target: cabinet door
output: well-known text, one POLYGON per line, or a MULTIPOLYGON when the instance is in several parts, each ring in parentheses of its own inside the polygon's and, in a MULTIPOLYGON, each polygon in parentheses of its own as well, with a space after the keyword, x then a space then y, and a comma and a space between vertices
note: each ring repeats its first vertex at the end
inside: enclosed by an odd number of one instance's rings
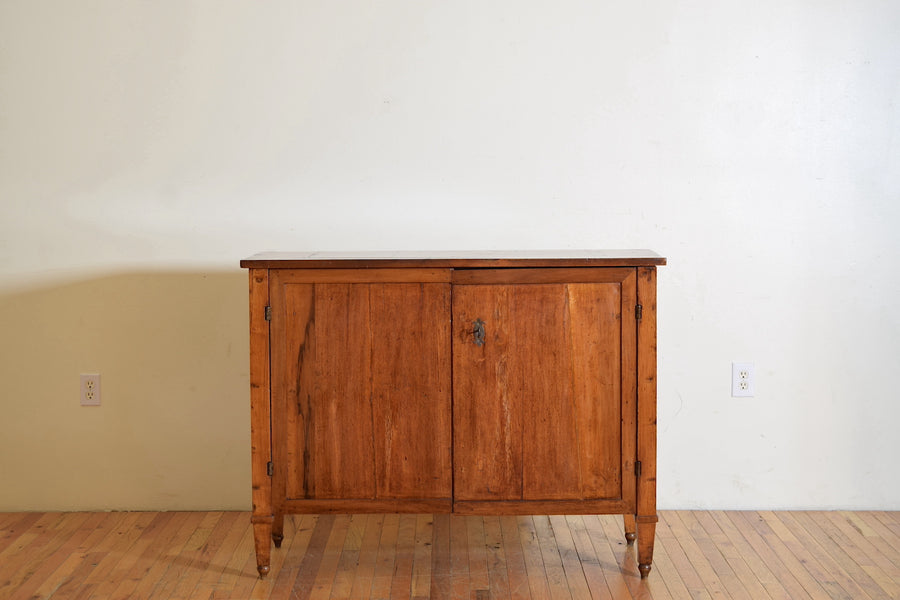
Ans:
POLYGON ((271 290, 272 402, 274 488, 276 497, 292 500, 333 499, 371 500, 451 497, 450 336, 449 320, 450 298, 449 271, 372 269, 367 271, 286 269, 273 271, 271 290))
POLYGON ((633 268, 585 269, 523 269, 458 271, 454 274, 453 301, 454 467, 455 501, 536 501, 609 500, 632 506, 634 500, 634 478, 622 477, 626 469, 633 469, 635 448, 636 278, 633 268))

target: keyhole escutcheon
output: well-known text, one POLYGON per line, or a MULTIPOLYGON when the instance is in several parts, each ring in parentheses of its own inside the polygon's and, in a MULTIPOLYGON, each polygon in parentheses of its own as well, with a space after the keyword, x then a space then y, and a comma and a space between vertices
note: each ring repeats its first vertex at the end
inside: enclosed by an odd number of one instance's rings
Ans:
POLYGON ((474 342, 476 346, 480 346, 484 345, 485 341, 485 323, 479 318, 473 322, 473 332, 474 342))

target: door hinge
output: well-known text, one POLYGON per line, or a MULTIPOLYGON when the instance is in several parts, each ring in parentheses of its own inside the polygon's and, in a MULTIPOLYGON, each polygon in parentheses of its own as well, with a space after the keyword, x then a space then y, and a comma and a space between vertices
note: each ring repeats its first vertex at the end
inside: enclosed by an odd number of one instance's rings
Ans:
POLYGON ((272 317, 272 310, 271 306, 266 306, 265 309, 265 320, 267 321, 271 321, 272 317))
POLYGON ((266 466, 267 474, 270 477, 274 475, 274 464, 272 461, 268 461, 266 466))
POLYGON ((636 478, 641 476, 642 469, 642 465, 641 461, 636 461, 634 466, 635 474, 636 478))
POLYGON ((635 308, 635 319, 639 321, 643 318, 642 317, 643 308, 641 304, 637 304, 635 308))

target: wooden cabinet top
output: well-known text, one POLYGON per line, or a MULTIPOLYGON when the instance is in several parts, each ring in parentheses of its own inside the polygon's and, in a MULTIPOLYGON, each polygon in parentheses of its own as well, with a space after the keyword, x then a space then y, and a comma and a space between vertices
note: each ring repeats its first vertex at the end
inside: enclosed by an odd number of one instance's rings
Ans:
POLYGON ((372 268, 376 267, 413 268, 491 268, 514 267, 641 267, 666 265, 666 259, 652 251, 646 250, 525 250, 521 251, 443 251, 437 252, 415 251, 354 252, 267 252, 254 255, 241 261, 242 268, 372 268))

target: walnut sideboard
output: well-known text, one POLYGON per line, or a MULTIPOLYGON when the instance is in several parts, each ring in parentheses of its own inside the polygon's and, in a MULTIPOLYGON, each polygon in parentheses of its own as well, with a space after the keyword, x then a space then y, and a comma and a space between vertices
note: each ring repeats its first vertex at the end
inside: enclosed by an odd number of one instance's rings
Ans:
POLYGON ((479 514, 623 514, 626 540, 636 543, 641 576, 650 572, 656 521, 656 269, 667 261, 650 251, 568 251, 508 253, 386 253, 382 254, 264 253, 240 261, 249 270, 252 511, 258 571, 263 577, 269 570, 271 544, 282 545, 284 514, 392 512, 479 514))

